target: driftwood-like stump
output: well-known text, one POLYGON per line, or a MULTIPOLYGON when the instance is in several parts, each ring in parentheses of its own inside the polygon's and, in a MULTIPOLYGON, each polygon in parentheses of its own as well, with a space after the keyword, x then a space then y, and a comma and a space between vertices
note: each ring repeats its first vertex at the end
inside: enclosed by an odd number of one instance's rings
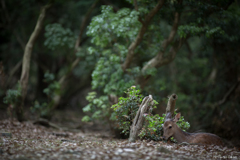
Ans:
POLYGON ((169 98, 168 103, 166 109, 166 119, 171 119, 174 114, 175 107, 177 98, 178 98, 176 94, 172 94, 169 98))
POLYGON ((154 104, 153 101, 153 99, 151 95, 150 95, 146 97, 145 97, 142 102, 134 119, 133 123, 131 127, 129 139, 129 142, 135 142, 136 139, 139 133, 143 126, 144 121, 145 117, 144 119, 144 113, 146 113, 148 109, 149 108, 154 104))

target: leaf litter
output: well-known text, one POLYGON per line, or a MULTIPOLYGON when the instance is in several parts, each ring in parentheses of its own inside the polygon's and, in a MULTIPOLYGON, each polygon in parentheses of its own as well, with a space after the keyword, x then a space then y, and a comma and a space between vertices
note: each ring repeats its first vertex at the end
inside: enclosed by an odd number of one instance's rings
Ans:
POLYGON ((26 159, 57 160, 74 159, 132 159, 148 159, 152 160, 157 159, 240 159, 240 153, 239 148, 230 148, 218 146, 188 145, 169 144, 162 141, 154 141, 138 140, 134 143, 130 143, 125 139, 115 139, 103 133, 95 132, 82 132, 80 129, 79 132, 61 131, 54 129, 38 125, 35 125, 31 122, 24 122, 20 123, 16 121, 10 124, 10 120, 0 120, 0 127, 1 134, 0 141, 0 159, 7 159, 5 160, 17 159, 21 160, 26 159))

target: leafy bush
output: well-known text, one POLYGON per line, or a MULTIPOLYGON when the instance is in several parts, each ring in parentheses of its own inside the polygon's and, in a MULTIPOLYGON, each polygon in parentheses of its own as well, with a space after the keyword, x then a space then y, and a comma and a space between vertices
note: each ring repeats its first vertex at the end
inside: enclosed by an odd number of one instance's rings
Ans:
POLYGON ((130 88, 125 92, 127 96, 126 98, 122 97, 120 97, 118 103, 112 106, 113 110, 114 108, 115 115, 115 119, 117 122, 117 127, 122 130, 122 133, 127 134, 129 133, 129 130, 133 120, 143 99, 143 95, 140 94, 140 90, 139 90, 135 88, 137 87, 133 86, 130 88))
POLYGON ((92 88, 100 90, 106 95, 112 94, 118 96, 122 96, 125 91, 135 83, 135 79, 138 74, 140 74, 140 70, 138 66, 130 69, 125 73, 121 68, 121 66, 124 61, 128 51, 128 47, 135 38, 142 24, 138 20, 138 12, 134 10, 130 10, 129 8, 124 8, 120 9, 116 14, 111 6, 102 6, 101 14, 92 18, 90 25, 88 26, 87 35, 91 37, 91 43, 94 44, 90 47, 88 49, 89 54, 93 55, 94 54, 100 57, 98 61, 92 74, 92 88))
POLYGON ((162 123, 163 125, 165 120, 165 115, 164 113, 162 117, 161 117, 158 114, 154 115, 149 115, 145 116, 145 124, 141 131, 140 130, 139 137, 142 139, 150 139, 157 140, 155 141, 161 140, 161 136, 163 135, 162 123))
POLYGON ((73 46, 76 39, 76 38, 72 32, 69 28, 63 28, 61 24, 55 23, 53 24, 48 24, 45 29, 46 30, 45 35, 46 39, 44 43, 44 45, 48 47, 49 49, 54 50, 59 47, 64 46, 69 48, 73 48, 75 46, 73 46))
POLYGON ((44 81, 48 83, 49 83, 48 87, 43 90, 43 91, 48 97, 48 102, 46 102, 42 103, 42 104, 37 101, 34 102, 34 106, 30 109, 34 112, 39 111, 41 116, 46 118, 50 118, 51 112, 50 114, 52 107, 53 103, 52 98, 56 95, 60 94, 60 86, 58 82, 54 80, 56 79, 55 78, 54 74, 50 73, 47 71, 44 75, 44 81))
POLYGON ((3 98, 3 102, 6 104, 9 104, 13 106, 14 108, 14 106, 18 101, 21 95, 21 87, 20 83, 18 83, 16 88, 18 89, 9 89, 6 94, 7 95, 3 98))
MULTIPOLYGON (((162 117, 157 114, 155 115, 148 115, 144 118, 146 118, 146 122, 144 127, 142 129, 139 135, 141 139, 150 139, 158 141, 162 139, 163 131, 162 125, 164 124, 165 120, 166 114, 163 114, 162 117)), ((181 117, 177 123, 177 124, 182 130, 186 131, 190 126, 190 124, 188 122, 184 121, 184 117, 182 115, 181 117)), ((175 110, 175 114, 177 114, 176 112, 175 110)))
MULTIPOLYGON (((117 125, 119 129, 122 129, 122 133, 129 134, 130 127, 135 117, 141 103, 143 99, 143 95, 140 94, 140 90, 138 88, 137 90, 135 86, 130 87, 126 92, 127 96, 126 98, 122 97, 119 98, 119 102, 116 104, 112 106, 116 115, 116 120, 118 125, 117 125)), ((163 135, 163 130, 162 125, 164 124, 166 115, 164 114, 161 116, 157 115, 159 114, 153 115, 152 114, 152 109, 153 109, 157 107, 155 106, 151 109, 150 109, 147 115, 145 115, 145 122, 144 126, 138 136, 142 139, 146 139, 157 140, 155 141, 161 140, 161 136, 163 135)), ((191 126, 188 122, 184 121, 184 117, 182 115, 180 119, 177 123, 178 126, 185 131, 186 130, 191 126)), ((154 99, 154 105, 158 104, 154 99)))
MULTIPOLYGON (((110 105, 107 96, 101 96, 97 98, 97 92, 90 92, 86 98, 89 102, 89 104, 83 108, 83 111, 91 114, 83 116, 82 121, 88 122, 97 119, 106 120, 110 123, 116 123, 115 129, 120 129, 126 135, 128 135, 130 131, 130 127, 134 119, 144 97, 141 93, 141 91, 134 86, 131 86, 125 93, 128 97, 121 97, 118 99, 118 103, 114 105, 110 108, 110 105)), ((154 106, 148 110, 148 114, 145 115, 145 121, 144 126, 140 132, 138 136, 142 139, 148 139, 160 141, 163 134, 163 130, 162 125, 164 124, 166 115, 159 116, 158 114, 152 116, 152 111, 158 103, 154 99, 154 106)), ((182 115, 177 124, 181 129, 185 131, 190 127, 189 123, 185 121, 182 115)))
POLYGON ((90 114, 83 117, 82 120, 82 121, 86 122, 93 121, 95 119, 107 120, 108 121, 110 116, 112 112, 110 110, 110 105, 108 101, 108 97, 106 96, 101 96, 97 98, 97 93, 95 92, 89 92, 87 97, 85 98, 88 100, 89 104, 83 108, 83 112, 87 112, 90 113, 90 114))

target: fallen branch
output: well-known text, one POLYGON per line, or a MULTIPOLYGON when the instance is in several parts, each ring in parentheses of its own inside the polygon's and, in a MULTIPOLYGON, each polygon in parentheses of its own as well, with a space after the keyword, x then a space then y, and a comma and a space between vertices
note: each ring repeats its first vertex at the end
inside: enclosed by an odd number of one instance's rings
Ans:
MULTIPOLYGON (((53 123, 48 121, 47 119, 41 118, 33 122, 33 124, 43 125, 41 126, 49 127, 60 130, 61 131, 68 131, 77 133, 81 130, 77 129, 72 129, 64 127, 61 127, 53 123)), ((51 133, 57 136, 64 136, 63 133, 51 133)))
POLYGON ((33 123, 33 124, 37 124, 42 125, 46 127, 50 127, 60 130, 64 130, 62 128, 55 124, 48 121, 48 120, 41 118, 40 119, 34 122, 33 123))
POLYGON ((146 113, 149 108, 154 104, 153 101, 153 99, 151 95, 150 95, 146 97, 145 97, 142 102, 142 104, 141 104, 135 117, 132 125, 130 131, 129 142, 135 142, 136 138, 137 138, 138 134, 142 128, 143 127, 143 123, 145 118, 144 117, 144 113, 146 113))

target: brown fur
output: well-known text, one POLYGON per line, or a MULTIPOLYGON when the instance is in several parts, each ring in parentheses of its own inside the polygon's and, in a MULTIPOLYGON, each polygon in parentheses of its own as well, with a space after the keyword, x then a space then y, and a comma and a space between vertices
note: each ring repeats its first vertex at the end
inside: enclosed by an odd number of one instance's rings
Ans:
POLYGON ((179 119, 180 117, 180 113, 178 113, 175 117, 175 119, 173 120, 169 120, 171 119, 166 120, 163 126, 164 131, 163 138, 167 139, 172 136, 179 142, 177 143, 181 143, 183 142, 200 144, 209 145, 213 144, 214 145, 223 145, 221 138, 214 134, 208 133, 188 133, 183 131, 178 127, 176 123, 179 119))

